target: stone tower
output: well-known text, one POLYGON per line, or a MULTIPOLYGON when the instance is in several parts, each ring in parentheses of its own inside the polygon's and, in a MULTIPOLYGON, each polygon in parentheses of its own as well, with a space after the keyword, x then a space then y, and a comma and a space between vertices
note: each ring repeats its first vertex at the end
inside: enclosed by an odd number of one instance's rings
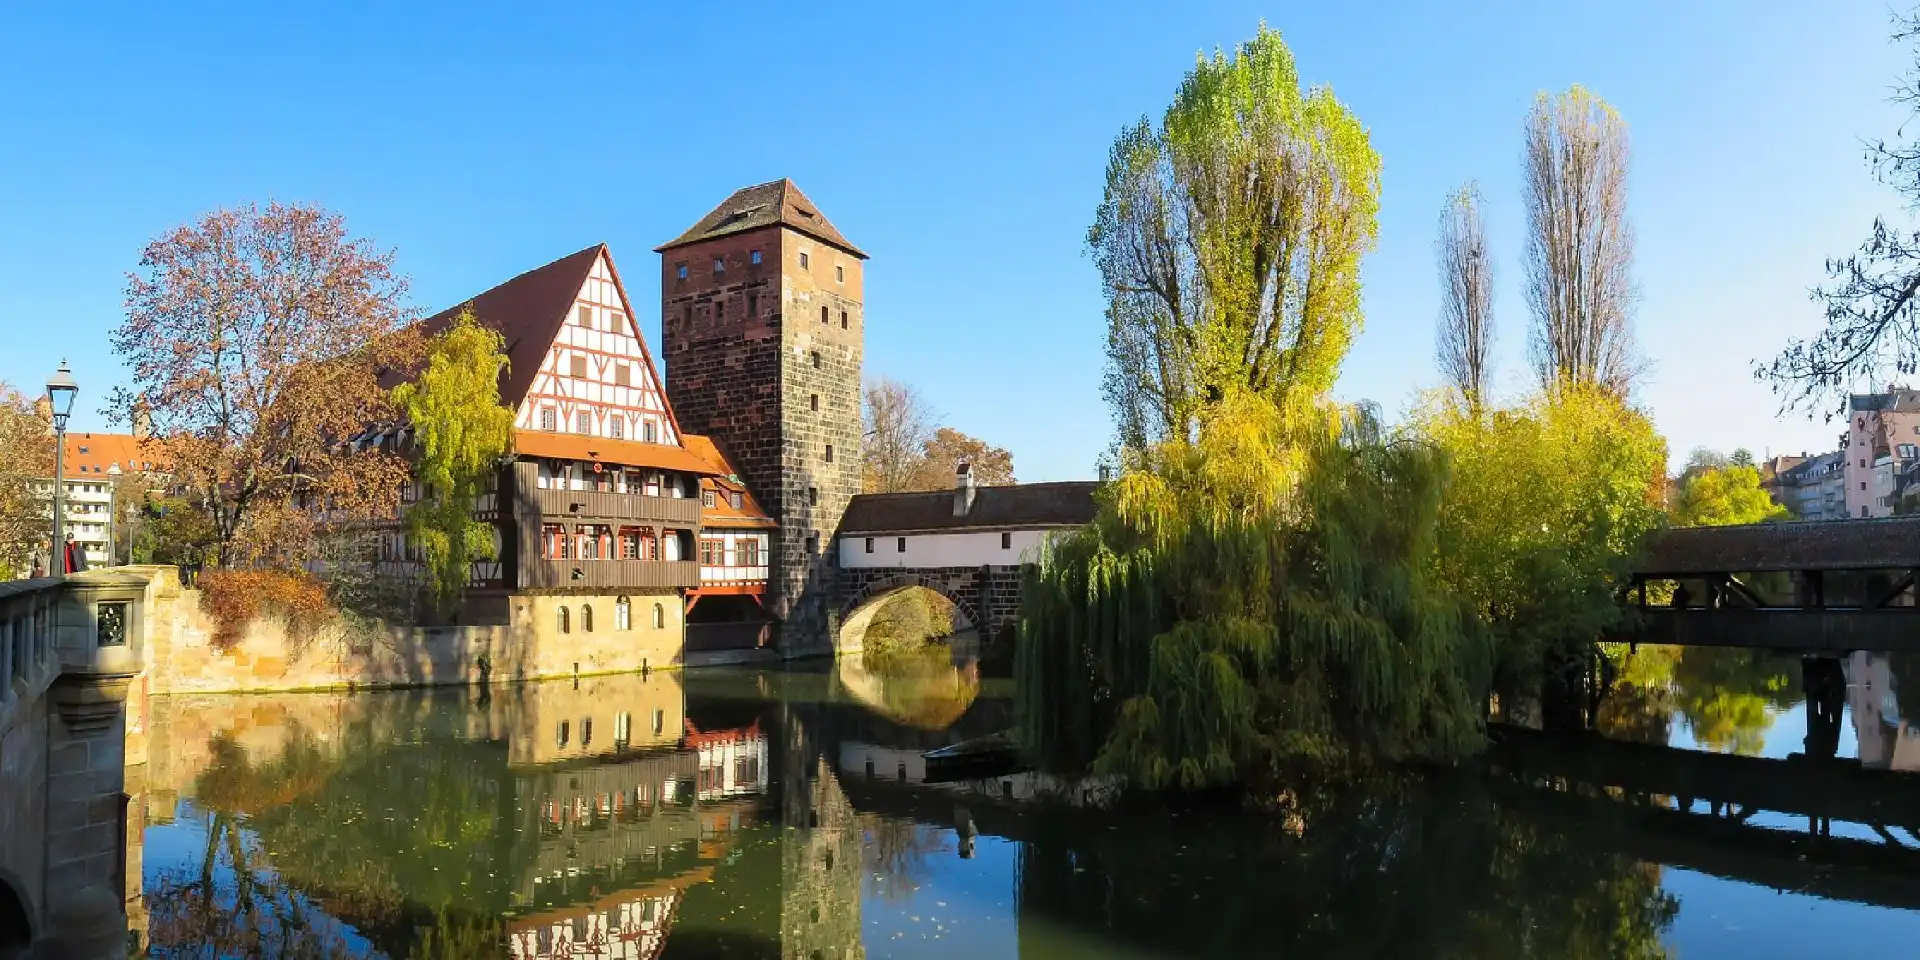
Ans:
POLYGON ((793 183, 784 179, 738 190, 678 237, 656 249, 661 253, 662 342, 669 400, 684 431, 711 436, 740 471, 752 494, 778 521, 769 564, 768 607, 781 623, 779 645, 785 657, 831 652, 831 550, 842 513, 861 484, 861 366, 863 350, 863 252, 849 243, 793 183))

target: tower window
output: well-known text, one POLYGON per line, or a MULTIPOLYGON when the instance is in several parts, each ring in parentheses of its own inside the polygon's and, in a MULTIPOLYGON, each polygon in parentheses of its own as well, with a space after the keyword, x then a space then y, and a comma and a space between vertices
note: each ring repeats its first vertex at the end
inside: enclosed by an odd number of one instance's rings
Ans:
POLYGON ((686 262, 678 262, 676 265, 676 278, 682 281, 686 280, 688 276, 688 270, 686 262))
POLYGON ((849 329, 849 316, 847 311, 842 310, 840 314, 840 325, 842 329, 849 329))
POLYGON ((712 272, 717 275, 724 273, 725 268, 724 259, 717 257, 713 259, 712 272))
POLYGON ((761 250, 755 249, 750 251, 750 263, 757 266, 763 262, 763 256, 761 250))
POLYGON ((830 444, 825 445, 824 456, 825 462, 829 463, 833 462, 834 453, 833 446, 830 444))
POLYGON ((800 269, 809 269, 809 255, 805 250, 798 253, 800 269))
POLYGON ((816 369, 821 366, 821 358, 818 351, 813 351, 810 355, 811 365, 816 369))
POLYGON ((836 265, 836 281, 843 283, 845 278, 844 269, 844 265, 836 265))
POLYGON ((753 293, 749 293, 747 299, 747 314, 749 318, 758 315, 758 295, 753 293))
POLYGON ((724 311, 724 301, 720 299, 715 299, 712 304, 713 317, 717 321, 723 318, 724 311))
POLYGON ((810 409, 813 411, 819 411, 819 399, 818 394, 812 394, 810 397, 810 409))
POLYGON ((692 314, 692 306, 690 304, 683 306, 683 322, 687 324, 691 324, 692 314))
POLYGON ((816 555, 819 551, 819 532, 812 532, 807 535, 805 546, 806 553, 809 555, 816 555))
POLYGON ((830 322, 830 314, 829 307, 825 305, 822 305, 821 310, 821 320, 823 324, 830 322))
POLYGON ((817 505, 818 500, 817 487, 809 486, 807 490, 808 501, 809 505, 817 505))

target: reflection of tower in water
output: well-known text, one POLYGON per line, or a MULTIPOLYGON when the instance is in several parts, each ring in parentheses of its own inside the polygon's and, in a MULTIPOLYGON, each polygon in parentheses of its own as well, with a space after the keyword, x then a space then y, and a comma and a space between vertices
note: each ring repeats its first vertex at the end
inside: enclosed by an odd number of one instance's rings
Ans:
POLYGON ((866 956, 861 940, 861 870, 862 831, 854 810, 829 763, 798 717, 788 712, 782 727, 784 753, 782 779, 781 956, 787 960, 852 960, 866 956))

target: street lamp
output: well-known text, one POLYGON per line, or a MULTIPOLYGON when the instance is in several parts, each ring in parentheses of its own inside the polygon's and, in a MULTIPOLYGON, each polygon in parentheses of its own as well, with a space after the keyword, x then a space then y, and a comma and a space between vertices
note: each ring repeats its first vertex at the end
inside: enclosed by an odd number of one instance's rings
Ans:
POLYGON ((64 359, 62 365, 47 383, 47 395, 53 420, 56 452, 56 467, 53 482, 53 538, 49 576, 61 576, 65 573, 63 536, 64 504, 64 435, 78 388, 64 359))

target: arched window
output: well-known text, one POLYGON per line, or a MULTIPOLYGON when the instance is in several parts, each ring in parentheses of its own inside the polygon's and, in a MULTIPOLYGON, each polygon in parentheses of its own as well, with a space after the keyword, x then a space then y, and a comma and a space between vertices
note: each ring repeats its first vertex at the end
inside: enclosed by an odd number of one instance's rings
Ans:
POLYGON ((616 599, 616 618, 615 627, 616 631, 627 631, 631 629, 631 606, 629 598, 623 596, 616 599))
POLYGON ((559 633, 565 634, 570 632, 569 612, 568 608, 564 606, 560 606, 557 610, 557 629, 559 633))
POLYGON ((653 627, 656 629, 664 629, 664 606, 660 603, 653 604, 653 627))
POLYGON ((583 633, 593 631, 593 617, 591 605, 586 604, 582 604, 581 609, 581 621, 583 633))

